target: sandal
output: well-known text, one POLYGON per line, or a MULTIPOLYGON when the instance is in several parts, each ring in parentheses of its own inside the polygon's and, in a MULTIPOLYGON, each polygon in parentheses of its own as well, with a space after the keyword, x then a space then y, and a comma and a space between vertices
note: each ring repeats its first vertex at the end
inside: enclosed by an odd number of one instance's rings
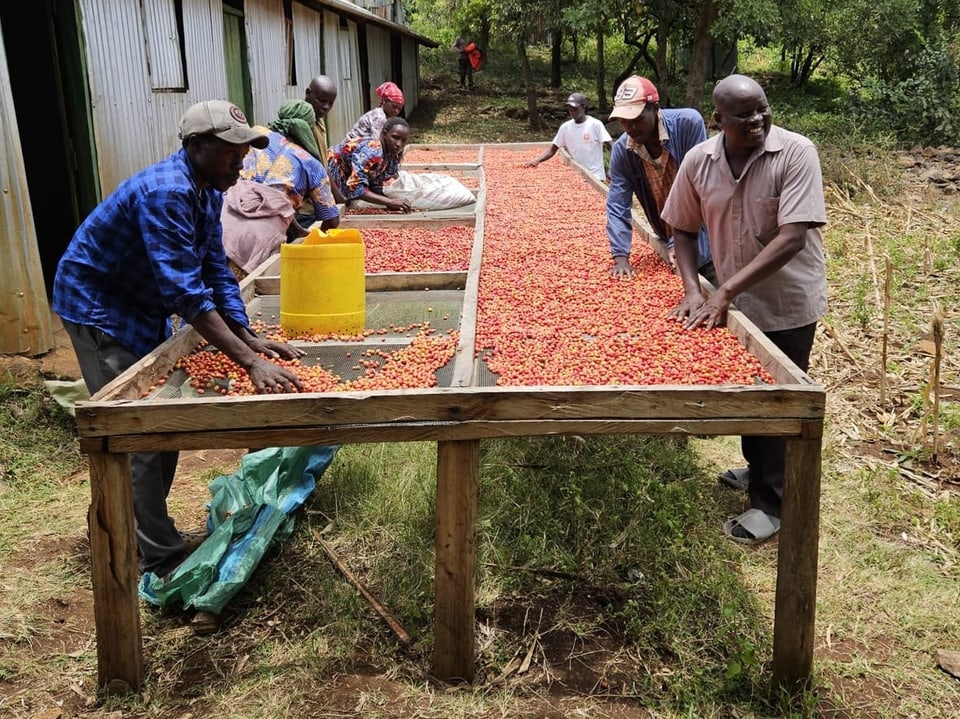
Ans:
POLYGON ((749 509, 740 515, 726 521, 723 526, 725 535, 734 542, 752 546, 759 544, 773 537, 779 530, 781 522, 780 518, 771 516, 758 509, 749 509), (738 536, 733 531, 742 530, 737 534, 745 534, 748 536, 738 536))
POLYGON ((190 626, 195 635, 207 635, 216 632, 220 626, 220 619, 219 615, 205 611, 197 611, 190 622, 190 626))
POLYGON ((189 554, 199 548, 209 535, 209 531, 205 529, 187 530, 179 531, 180 538, 184 542, 186 554, 189 554))
POLYGON ((747 492, 749 485, 749 467, 742 467, 740 468, 729 468, 719 474, 717 478, 720 483, 737 490, 747 492))

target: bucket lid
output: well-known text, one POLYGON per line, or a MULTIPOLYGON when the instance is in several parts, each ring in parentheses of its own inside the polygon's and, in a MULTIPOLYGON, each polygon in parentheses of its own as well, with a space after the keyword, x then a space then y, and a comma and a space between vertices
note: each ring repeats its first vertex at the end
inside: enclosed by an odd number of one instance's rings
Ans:
POLYGON ((363 243, 362 236, 359 230, 355 228, 347 228, 343 229, 337 228, 324 232, 318 228, 313 228, 303 240, 303 244, 309 245, 343 243, 363 243))

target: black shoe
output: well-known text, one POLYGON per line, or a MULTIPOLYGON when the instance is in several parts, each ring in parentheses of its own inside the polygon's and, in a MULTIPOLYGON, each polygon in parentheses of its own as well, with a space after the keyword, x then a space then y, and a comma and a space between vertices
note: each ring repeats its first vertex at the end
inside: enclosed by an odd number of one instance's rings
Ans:
POLYGON ((174 578, 174 576, 186 559, 187 555, 183 554, 165 564, 164 566, 150 571, 160 578, 163 585, 165 585, 174 578))

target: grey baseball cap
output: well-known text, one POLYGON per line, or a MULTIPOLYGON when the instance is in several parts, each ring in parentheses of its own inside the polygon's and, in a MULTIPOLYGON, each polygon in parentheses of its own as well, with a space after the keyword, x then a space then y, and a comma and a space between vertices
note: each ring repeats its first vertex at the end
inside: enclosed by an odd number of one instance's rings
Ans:
POLYGON ((269 137, 251 128, 243 112, 235 105, 227 101, 219 100, 211 100, 194 104, 183 115, 180 122, 179 135, 182 140, 197 135, 211 134, 226 142, 233 144, 249 144, 259 149, 265 148, 269 142, 269 137))
POLYGON ((565 104, 569 106, 580 106, 587 107, 587 99, 585 95, 581 93, 572 93, 566 100, 565 104))

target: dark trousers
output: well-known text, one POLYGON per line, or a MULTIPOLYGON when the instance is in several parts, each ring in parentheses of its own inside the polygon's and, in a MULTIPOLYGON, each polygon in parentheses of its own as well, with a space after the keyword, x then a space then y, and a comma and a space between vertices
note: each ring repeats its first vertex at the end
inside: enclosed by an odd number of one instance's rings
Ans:
MULTIPOLYGON (((741 441, 742 453, 749 467, 749 495, 752 508, 759 509, 774 517, 780 518, 785 470, 786 439, 781 437, 757 436, 742 436, 741 441)), ((788 330, 764 333, 767 337, 793 361, 803 371, 807 371, 816 328, 816 322, 805 326, 788 330)))
POLYGON ((459 87, 464 87, 466 79, 469 88, 473 88, 473 68, 468 58, 459 58, 459 87))
POLYGON ((698 273, 715 287, 719 287, 719 283, 714 264, 712 259, 698 269, 698 273))
MULTIPOLYGON (((184 543, 167 511, 166 499, 172 485, 178 460, 178 451, 166 452, 131 453, 130 457, 137 542, 140 556, 140 572, 153 572, 161 576, 174 567, 186 553, 184 543)), ((120 345, 115 339, 90 326, 80 325, 64 320, 63 325, 73 345, 87 389, 92 395, 140 359, 120 345)))

